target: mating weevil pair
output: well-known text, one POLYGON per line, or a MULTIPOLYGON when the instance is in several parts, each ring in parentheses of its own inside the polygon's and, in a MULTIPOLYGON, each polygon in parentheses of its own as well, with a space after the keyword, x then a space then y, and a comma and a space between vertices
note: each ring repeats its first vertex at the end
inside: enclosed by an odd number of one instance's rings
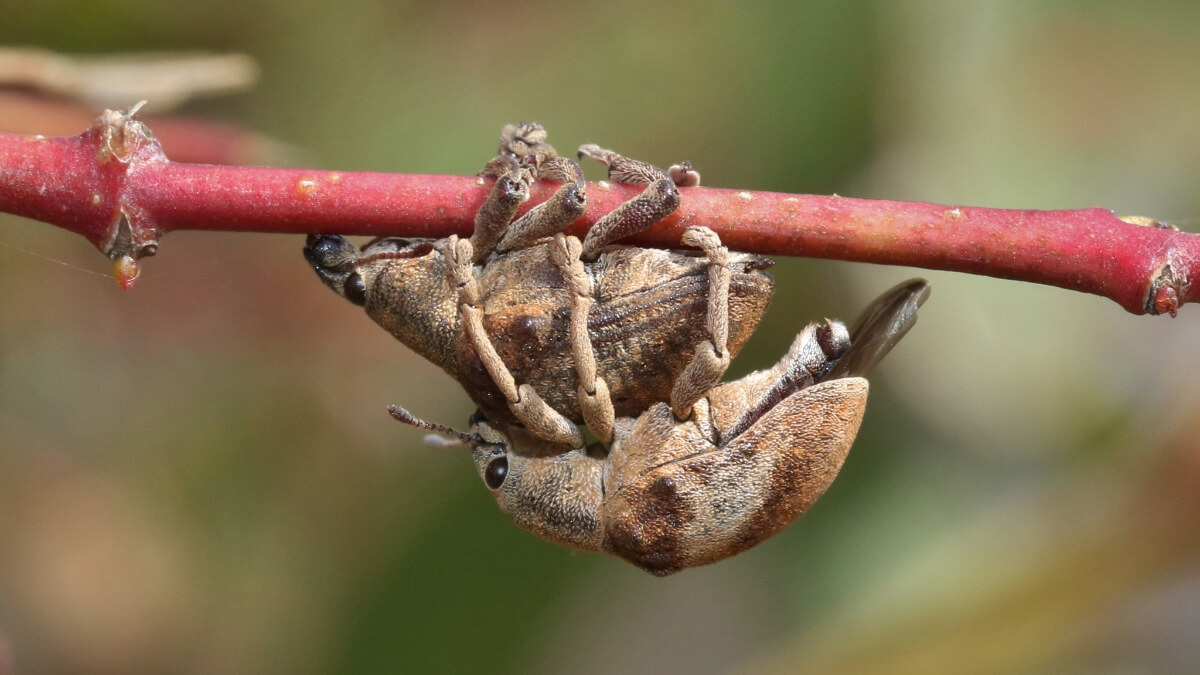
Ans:
POLYGON ((560 233, 586 209, 586 187, 579 164, 555 154, 539 124, 505 127, 499 153, 482 173, 497 178, 470 238, 417 242, 385 238, 358 251, 341 237, 310 236, 304 253, 326 285, 364 309, 380 325, 458 380, 479 407, 467 433, 419 420, 396 405, 391 414, 412 425, 450 435, 471 446, 478 471, 500 506, 518 525, 546 539, 572 547, 617 555, 661 576, 740 553, 785 528, 825 491, 840 469, 861 421, 868 391, 864 375, 911 327, 929 286, 919 279, 897 286, 871 305, 851 331, 835 320, 808 326, 798 335, 787 355, 773 368, 719 385, 727 366, 755 329, 774 293, 766 258, 727 251, 708 228, 688 228, 682 242, 701 251, 662 251, 614 244, 670 214, 679 204, 679 187, 698 184, 698 176, 684 163, 666 171, 588 144, 579 151, 608 165, 611 180, 645 186, 642 193, 598 221, 582 242, 560 233), (513 220, 536 178, 562 183, 553 197, 513 220), (584 447, 581 422, 602 442, 584 447))

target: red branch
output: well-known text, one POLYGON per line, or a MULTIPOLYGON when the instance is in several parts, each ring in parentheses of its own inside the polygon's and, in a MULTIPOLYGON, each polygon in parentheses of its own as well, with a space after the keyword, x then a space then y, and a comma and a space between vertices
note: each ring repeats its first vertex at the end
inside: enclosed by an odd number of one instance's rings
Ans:
MULTIPOLYGON (((108 112, 82 135, 68 138, 43 138, 0 133, 0 210, 48 222, 82 234, 118 264, 118 276, 127 287, 136 275, 138 258, 153 254, 163 233, 179 229, 429 237, 468 234, 491 182, 471 177, 253 168, 172 163, 145 126, 125 114, 108 112)), ((1047 284, 1108 297, 1132 313, 1174 313, 1180 305, 1200 299, 1200 284, 1192 284, 1200 264, 1200 235, 1180 232, 1145 218, 1119 219, 1106 209, 1051 211, 995 209, 707 188, 685 188, 679 211, 630 241, 659 247, 677 247, 684 227, 703 224, 715 230, 730 248, 745 251, 942 269, 1047 284)), ((633 195, 639 188, 600 182, 588 184, 589 211, 571 230, 581 234, 599 217, 633 195)), ((542 183, 532 189, 531 205, 549 196, 556 186, 542 183)))

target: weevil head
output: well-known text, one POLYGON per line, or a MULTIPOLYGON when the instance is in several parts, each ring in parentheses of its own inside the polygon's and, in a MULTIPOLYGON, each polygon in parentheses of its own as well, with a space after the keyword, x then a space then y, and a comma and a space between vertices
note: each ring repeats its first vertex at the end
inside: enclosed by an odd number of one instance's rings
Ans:
POLYGON ((534 444, 532 448, 546 450, 540 453, 519 450, 478 412, 471 422, 473 457, 479 475, 503 511, 520 527, 546 540, 578 549, 600 552, 602 536, 603 473, 602 460, 589 456, 584 449, 551 452, 534 444))
POLYGON ((450 372, 458 367, 457 341, 461 333, 455 291, 446 281, 445 258, 441 248, 428 240, 383 239, 370 244, 360 251, 343 237, 334 235, 309 235, 304 250, 305 256, 321 280, 337 294, 364 308, 370 318, 420 355, 450 372))
POLYGON ((308 235, 304 249, 304 255, 322 281, 336 293, 360 307, 379 303, 381 292, 376 290, 383 276, 401 278, 412 277, 414 271, 428 264, 421 261, 434 250, 430 241, 412 241, 395 238, 383 239, 371 243, 360 251, 341 235, 308 235))
POLYGON ((535 455, 517 450, 508 437, 480 411, 472 417, 469 432, 419 419, 400 406, 389 406, 389 413, 397 420, 420 429, 437 433, 425 438, 428 443, 440 447, 469 445, 478 473, 504 513, 508 514, 518 526, 551 542, 588 551, 601 552, 602 529, 601 524, 603 459, 584 449, 563 450, 562 446, 533 443, 529 446, 541 452, 535 455))

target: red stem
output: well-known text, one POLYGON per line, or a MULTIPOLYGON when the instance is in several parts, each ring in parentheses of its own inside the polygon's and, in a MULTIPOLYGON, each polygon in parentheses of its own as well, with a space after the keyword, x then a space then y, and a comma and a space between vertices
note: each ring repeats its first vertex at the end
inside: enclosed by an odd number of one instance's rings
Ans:
MULTIPOLYGON (((0 133, 0 209, 79 232, 126 269, 117 273, 128 286, 136 272, 136 258, 153 253, 162 234, 179 229, 435 237, 467 233, 491 183, 471 177, 229 167, 169 162, 145 126, 123 114, 108 113, 82 135, 68 138, 43 138, 0 133)), ((1200 296, 1200 284, 1191 284, 1200 264, 1200 235, 1179 232, 1142 218, 1128 223, 1102 208, 1059 211, 1010 210, 707 188, 686 188, 679 211, 630 241, 661 247, 677 246, 684 227, 703 224, 715 230, 730 248, 767 254, 804 256, 949 270, 1047 284, 1108 297, 1132 313, 1169 313, 1200 296)), ((591 183, 588 213, 572 227, 577 234, 639 190, 632 186, 591 183)), ((531 205, 549 196, 555 185, 542 183, 533 187, 531 205)))

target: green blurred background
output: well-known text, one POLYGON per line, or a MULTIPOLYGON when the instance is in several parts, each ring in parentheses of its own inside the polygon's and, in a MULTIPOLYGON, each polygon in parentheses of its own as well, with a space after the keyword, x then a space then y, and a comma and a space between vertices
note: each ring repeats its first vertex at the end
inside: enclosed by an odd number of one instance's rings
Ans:
MULTIPOLYGON (((472 408, 460 389, 322 286, 300 257, 301 237, 172 233, 129 294, 101 275, 110 267, 81 237, 35 222, 0 215, 0 672, 181 673, 324 672, 1189 673, 1200 660, 1200 310, 1186 306, 1177 319, 1129 316, 1110 300, 994 279, 824 261, 780 260, 778 294, 765 324, 736 363, 734 375, 774 363, 803 323, 825 316, 850 318, 879 291, 918 273, 935 286, 918 326, 878 371, 863 431, 839 480, 809 514, 776 539, 729 561, 658 580, 618 560, 566 551, 517 530, 499 513, 464 452, 434 451, 384 412, 395 401, 430 419, 463 425, 472 408)), ((472 174, 492 155, 502 123, 537 118, 561 150, 592 141, 662 164, 690 158, 713 186, 1024 208, 1108 207, 1200 229, 1200 8, 1197 3, 1039 2, 548 3, 274 2, 0 2, 0 43, 86 54, 187 49, 247 52, 259 62, 262 80, 253 92, 189 105, 185 113, 255 128, 292 146, 287 164, 345 170, 472 174)))

